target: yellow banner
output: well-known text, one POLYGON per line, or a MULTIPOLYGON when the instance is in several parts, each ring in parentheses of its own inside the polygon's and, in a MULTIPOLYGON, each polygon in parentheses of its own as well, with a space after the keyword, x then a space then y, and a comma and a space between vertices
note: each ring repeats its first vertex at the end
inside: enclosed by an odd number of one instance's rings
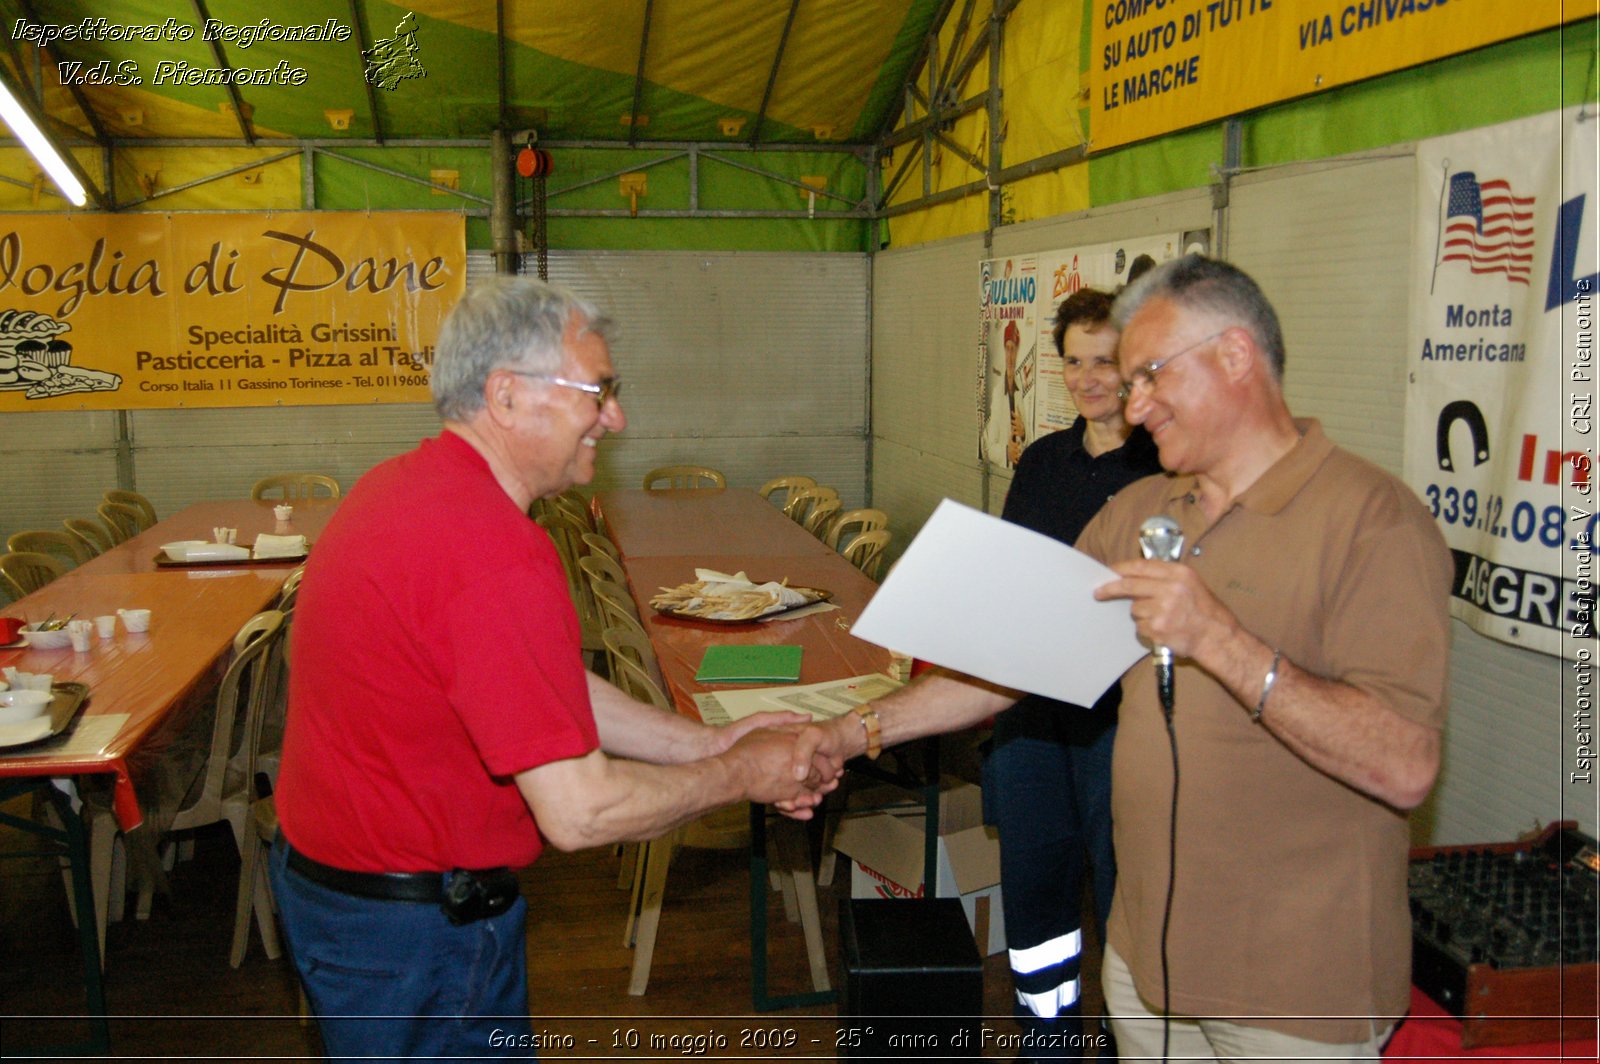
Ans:
POLYGON ((1597 13, 1595 0, 1175 0, 1094 0, 1090 78, 1091 150, 1103 150, 1477 48, 1597 13))
POLYGON ((130 215, 92 213, 11 217, 0 223, 0 411, 428 402, 428 382, 439 325, 465 286, 465 225, 462 216, 435 212, 305 212, 301 213, 130 215))

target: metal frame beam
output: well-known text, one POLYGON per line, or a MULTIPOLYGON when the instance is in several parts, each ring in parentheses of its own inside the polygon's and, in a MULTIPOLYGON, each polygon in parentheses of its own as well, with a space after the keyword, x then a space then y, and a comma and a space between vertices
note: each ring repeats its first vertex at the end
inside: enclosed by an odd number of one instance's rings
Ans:
POLYGON ((168 196, 254 169, 262 167, 301 154, 301 149, 289 149, 275 155, 241 164, 222 171, 153 193, 149 195, 117 205, 118 209, 134 207, 168 196))
POLYGON ((761 131, 776 83, 789 36, 795 20, 800 0, 792 0, 778 44, 760 105, 748 143, 752 146, 758 145, 761 131))
MULTIPOLYGON (((107 144, 109 137, 108 132, 100 121, 97 114, 90 105, 80 85, 74 83, 65 85, 72 96, 76 105, 84 116, 93 132, 95 140, 103 147, 107 144)), ((25 18, 36 25, 42 22, 30 0, 18 0, 19 9, 25 18)), ((21 68, 20 60, 8 28, 6 38, 14 57, 19 59, 18 67, 21 68)), ((53 46, 52 51, 56 54, 58 62, 58 81, 60 49, 53 46)), ((43 86, 41 81, 39 88, 39 97, 42 103, 43 86)))
POLYGON ((628 146, 632 148, 637 146, 639 124, 645 75, 647 50, 653 13, 653 0, 646 0, 643 16, 634 87, 630 112, 628 146))
POLYGON ((385 142, 385 134, 374 85, 365 72, 365 53, 371 46, 362 10, 356 0, 349 0, 350 12, 355 34, 358 51, 357 57, 362 65, 362 78, 375 140, 377 146, 383 146, 385 142))
MULTIPOLYGON (((250 146, 255 146, 255 136, 252 123, 246 108, 247 106, 232 75, 232 68, 219 39, 213 39, 210 43, 213 55, 219 67, 226 71, 228 92, 240 126, 242 135, 250 146)), ((200 22, 203 27, 211 18, 204 0, 191 0, 200 22)))

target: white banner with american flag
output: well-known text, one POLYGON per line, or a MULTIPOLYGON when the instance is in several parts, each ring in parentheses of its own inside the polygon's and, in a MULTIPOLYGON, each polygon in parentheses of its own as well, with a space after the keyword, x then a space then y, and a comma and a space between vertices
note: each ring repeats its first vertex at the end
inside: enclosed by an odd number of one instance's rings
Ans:
POLYGON ((1596 240, 1597 178, 1596 114, 1576 108, 1418 143, 1418 222, 1408 364, 1405 466, 1407 479, 1428 504, 1455 556, 1454 614, 1485 635, 1538 651, 1591 663, 1595 652, 1595 503, 1591 472, 1594 455, 1594 300, 1600 280, 1600 247, 1596 240))

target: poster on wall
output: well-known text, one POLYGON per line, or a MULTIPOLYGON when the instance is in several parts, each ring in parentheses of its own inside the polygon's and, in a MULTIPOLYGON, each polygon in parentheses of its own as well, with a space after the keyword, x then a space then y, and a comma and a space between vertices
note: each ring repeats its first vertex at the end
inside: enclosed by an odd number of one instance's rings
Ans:
POLYGON ((438 327, 465 285, 465 224, 462 216, 437 212, 299 212, 153 215, 84 213, 10 217, 0 227, 0 411, 120 409, 425 402, 438 327))
POLYGON ((1594 15, 1594 3, 1512 2, 1505 0, 1094 0, 1091 19, 1090 146, 1100 151, 1460 53, 1594 15))
POLYGON ((1418 228, 1408 359, 1405 449, 1405 476, 1431 510, 1455 557, 1452 613, 1483 634, 1525 648, 1579 660, 1594 649, 1594 303, 1600 268, 1596 231, 1597 122, 1573 109, 1421 142, 1417 148, 1418 228))
POLYGON ((979 458, 999 467, 1014 468, 1029 443, 1043 435, 1069 427, 1077 416, 1065 384, 1062 359, 1054 346, 1052 328, 1057 307, 1073 293, 1088 286, 1113 291, 1123 285, 1135 263, 1143 256, 1157 263, 1176 257, 1182 250, 1180 233, 981 262, 978 376, 979 458))

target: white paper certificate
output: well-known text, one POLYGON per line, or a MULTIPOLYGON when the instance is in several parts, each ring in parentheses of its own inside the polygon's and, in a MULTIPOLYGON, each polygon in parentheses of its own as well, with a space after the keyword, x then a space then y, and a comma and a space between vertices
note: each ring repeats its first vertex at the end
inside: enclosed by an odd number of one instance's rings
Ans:
POLYGON ((1059 541, 946 499, 937 508, 850 631, 855 637, 1001 685, 1088 706, 1149 650, 1138 641, 1127 601, 1097 602, 1092 589, 1115 578, 1111 569, 1059 541))

